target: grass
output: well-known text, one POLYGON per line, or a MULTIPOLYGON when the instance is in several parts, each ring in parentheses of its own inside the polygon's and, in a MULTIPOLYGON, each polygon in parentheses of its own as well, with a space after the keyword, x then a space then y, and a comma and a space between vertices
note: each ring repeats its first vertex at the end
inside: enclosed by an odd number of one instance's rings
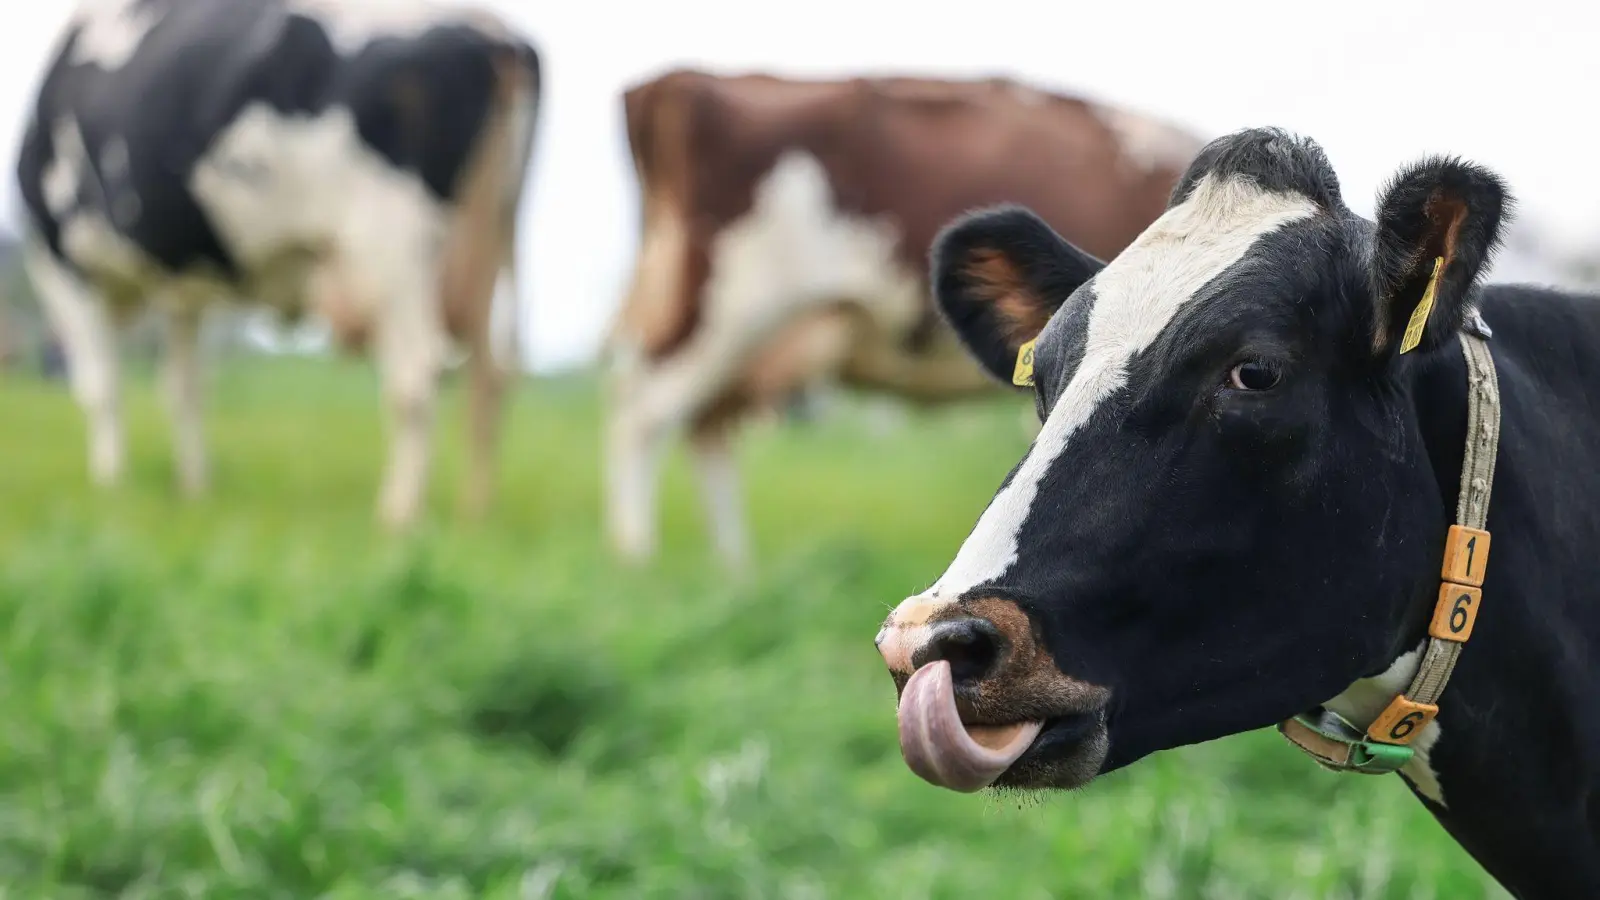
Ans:
POLYGON ((923 784, 903 767, 894 738, 893 689, 870 640, 888 607, 939 573, 1025 442, 1016 406, 970 407, 877 428, 853 406, 811 428, 756 427, 740 449, 761 567, 750 578, 727 580, 712 565, 682 460, 669 461, 662 559, 638 571, 613 564, 599 544, 596 393, 584 378, 529 381, 519 387, 508 426, 502 492, 491 520, 470 526, 453 515, 461 451, 459 398, 449 395, 429 526, 410 540, 384 540, 369 524, 381 435, 371 370, 359 363, 240 360, 217 374, 208 427, 217 480, 209 500, 186 504, 173 499, 165 423, 146 379, 130 386, 131 479, 106 494, 86 486, 81 417, 60 386, 15 376, 0 381, 0 898, 182 897, 801 898, 1115 897, 1252 898, 1503 897, 1398 782, 1323 773, 1268 731, 1161 754, 1071 795, 1029 800, 954 795, 923 784))

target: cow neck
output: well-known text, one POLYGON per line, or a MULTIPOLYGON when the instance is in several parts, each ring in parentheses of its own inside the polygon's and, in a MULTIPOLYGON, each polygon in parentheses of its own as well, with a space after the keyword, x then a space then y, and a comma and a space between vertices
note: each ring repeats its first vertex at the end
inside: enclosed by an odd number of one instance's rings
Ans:
POLYGON ((1403 767, 1415 755, 1411 744, 1438 715, 1438 700, 1471 633, 1479 610, 1491 538, 1486 526, 1501 424, 1499 391, 1487 327, 1475 313, 1467 329, 1458 334, 1468 370, 1467 431, 1455 522, 1448 529, 1439 588, 1421 664, 1406 691, 1396 696, 1363 731, 1330 709, 1319 708, 1280 723, 1279 732, 1324 767, 1343 772, 1386 775, 1403 767))

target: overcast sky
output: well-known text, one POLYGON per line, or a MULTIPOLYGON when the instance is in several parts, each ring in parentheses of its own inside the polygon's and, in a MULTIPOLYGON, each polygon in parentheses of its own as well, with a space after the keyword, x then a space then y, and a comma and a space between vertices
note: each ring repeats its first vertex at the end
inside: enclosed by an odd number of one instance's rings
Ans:
MULTIPOLYGON (((1600 6, 1566 0, 1539 2, 1400 0, 1097 2, 812 0, 779 4, 732 0, 583 0, 561 3, 488 0, 524 28, 541 50, 547 78, 546 105, 521 251, 526 272, 527 336, 536 368, 556 368, 586 362, 619 299, 635 242, 634 186, 623 140, 619 94, 626 85, 677 64, 800 75, 906 72, 957 75, 1005 74, 1169 117, 1208 136, 1251 125, 1277 124, 1316 138, 1331 155, 1352 208, 1369 215, 1379 184, 1407 159, 1447 151, 1492 166, 1509 179, 1525 220, 1556 230, 1570 245, 1600 238, 1600 181, 1591 174, 1598 130, 1593 98, 1600 85, 1600 6)), ((12 163, 23 114, 54 36, 67 14, 68 0, 12 4, 0 33, 0 144, 6 153, 5 210, 15 208, 12 163)))

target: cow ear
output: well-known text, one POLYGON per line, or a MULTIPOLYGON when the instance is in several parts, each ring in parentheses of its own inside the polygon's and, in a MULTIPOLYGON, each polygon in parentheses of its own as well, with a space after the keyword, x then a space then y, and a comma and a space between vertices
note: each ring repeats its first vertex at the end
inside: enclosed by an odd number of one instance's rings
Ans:
POLYGON ((1105 265, 1067 242, 1036 214, 1016 206, 1001 206, 968 214, 947 226, 935 240, 931 253, 932 282, 937 306, 966 347, 992 376, 1011 384, 1020 348, 1037 337, 1059 306, 1080 286, 1105 265))
POLYGON ((1452 159, 1430 158, 1402 170, 1383 191, 1378 203, 1373 266, 1375 309, 1372 345, 1381 357, 1416 351, 1426 353, 1452 339, 1473 311, 1475 285, 1501 238, 1502 219, 1509 218, 1511 199, 1500 177, 1488 170, 1452 159))

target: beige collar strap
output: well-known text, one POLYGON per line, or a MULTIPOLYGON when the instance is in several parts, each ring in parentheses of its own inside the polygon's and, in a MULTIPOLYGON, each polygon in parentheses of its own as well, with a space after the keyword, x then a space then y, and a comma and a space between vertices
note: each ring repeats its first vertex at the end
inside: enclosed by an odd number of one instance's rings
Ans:
POLYGON ((1448 531, 1438 593, 1422 661, 1410 686, 1393 700, 1363 732, 1329 710, 1320 709, 1283 722, 1277 727, 1284 736, 1327 768, 1378 774, 1395 771, 1413 756, 1409 745, 1438 714, 1437 702, 1471 633, 1479 610, 1490 545, 1486 524, 1499 440, 1501 413, 1496 370, 1487 342, 1489 330, 1475 313, 1460 338, 1468 373, 1468 424, 1455 523, 1448 531))

